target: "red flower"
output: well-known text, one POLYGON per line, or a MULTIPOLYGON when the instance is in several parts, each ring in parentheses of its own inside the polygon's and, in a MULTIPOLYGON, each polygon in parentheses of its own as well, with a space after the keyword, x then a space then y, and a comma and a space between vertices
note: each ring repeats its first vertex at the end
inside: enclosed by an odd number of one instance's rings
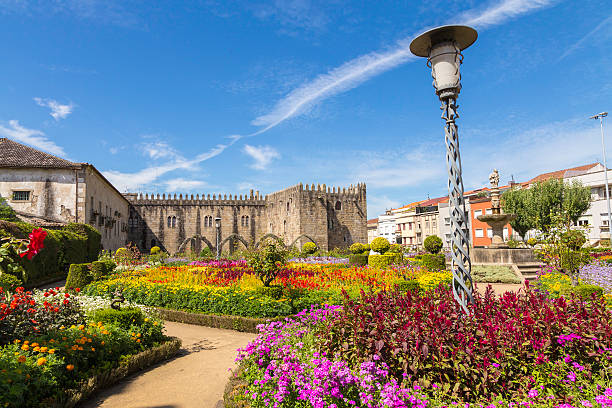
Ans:
POLYGON ((75 288, 75 290, 74 288, 75 292, 78 292, 76 293, 80 292, 80 288, 75 288))
POLYGON ((33 230, 29 235, 29 241, 28 246, 26 251, 20 254, 21 257, 27 256, 28 260, 31 260, 34 255, 38 254, 39 251, 44 248, 43 242, 47 234, 48 233, 41 228, 33 230))

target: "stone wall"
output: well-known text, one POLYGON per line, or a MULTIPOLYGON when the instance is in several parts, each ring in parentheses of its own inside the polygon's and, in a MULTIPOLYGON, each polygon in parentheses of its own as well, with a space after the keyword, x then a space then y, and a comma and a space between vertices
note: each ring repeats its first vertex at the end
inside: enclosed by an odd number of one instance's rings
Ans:
POLYGON ((328 188, 323 185, 303 187, 302 183, 263 197, 252 191, 249 196, 185 196, 181 194, 172 196, 126 194, 126 198, 131 202, 128 220, 128 239, 145 251, 156 245, 171 253, 193 250, 198 252, 206 245, 216 252, 216 237, 215 218, 220 216, 222 251, 229 251, 249 245, 258 244, 261 239, 270 234, 279 237, 288 245, 295 244, 300 247, 306 242, 313 241, 323 250, 335 247, 348 247, 352 242, 367 242, 366 216, 367 212, 365 185, 361 184, 347 188, 328 188))

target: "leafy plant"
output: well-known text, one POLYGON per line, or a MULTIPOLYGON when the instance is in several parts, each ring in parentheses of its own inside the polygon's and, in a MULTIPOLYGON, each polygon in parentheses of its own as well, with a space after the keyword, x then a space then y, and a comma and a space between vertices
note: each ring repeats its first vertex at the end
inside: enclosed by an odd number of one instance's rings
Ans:
POLYGON ((317 247, 315 243, 311 242, 307 242, 303 245, 302 249, 302 253, 305 255, 310 255, 314 254, 317 250, 317 247))
POLYGON ((390 243, 389 242, 386 238, 382 237, 377 237, 370 243, 371 250, 380 254, 384 254, 388 251, 390 247, 390 243))
POLYGON ((266 242, 259 250, 254 250, 248 253, 246 258, 249 265, 265 286, 269 286, 276 277, 282 266, 287 262, 288 252, 283 243, 274 240, 266 242))
POLYGON ((352 254, 361 254, 365 251, 366 245, 356 242, 357 243, 353 243, 349 248, 352 254))
POLYGON ((436 254, 440 252, 443 246, 443 242, 442 242, 441 238, 436 235, 431 235, 426 238, 424 242, 424 246, 427 251, 432 254, 436 254))

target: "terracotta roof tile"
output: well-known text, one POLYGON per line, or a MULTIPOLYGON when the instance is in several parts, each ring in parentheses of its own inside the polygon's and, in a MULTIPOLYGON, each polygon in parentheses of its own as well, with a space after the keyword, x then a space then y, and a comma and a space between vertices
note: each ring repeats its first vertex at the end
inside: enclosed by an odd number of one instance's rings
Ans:
POLYGON ((80 164, 72 162, 41 151, 6 138, 0 138, 0 168, 64 168, 71 169, 80 168, 80 164))
POLYGON ((553 178, 560 179, 564 177, 567 172, 580 172, 587 171, 594 167, 598 165, 598 162, 589 164, 561 170, 545 173, 539 175, 533 178, 526 183, 531 184, 537 182, 544 181, 553 178))

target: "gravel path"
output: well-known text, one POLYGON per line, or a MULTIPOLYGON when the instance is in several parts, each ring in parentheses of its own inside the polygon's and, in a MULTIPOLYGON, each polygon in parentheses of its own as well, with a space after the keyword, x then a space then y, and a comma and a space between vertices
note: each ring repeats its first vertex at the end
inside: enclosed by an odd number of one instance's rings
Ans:
POLYGON ((255 334, 206 327, 166 321, 166 331, 168 335, 181 338, 183 346, 177 357, 126 379, 103 391, 82 406, 86 408, 101 407, 110 408, 220 408, 224 389, 230 374, 228 370, 233 367, 237 349, 242 347, 255 338, 255 334))

